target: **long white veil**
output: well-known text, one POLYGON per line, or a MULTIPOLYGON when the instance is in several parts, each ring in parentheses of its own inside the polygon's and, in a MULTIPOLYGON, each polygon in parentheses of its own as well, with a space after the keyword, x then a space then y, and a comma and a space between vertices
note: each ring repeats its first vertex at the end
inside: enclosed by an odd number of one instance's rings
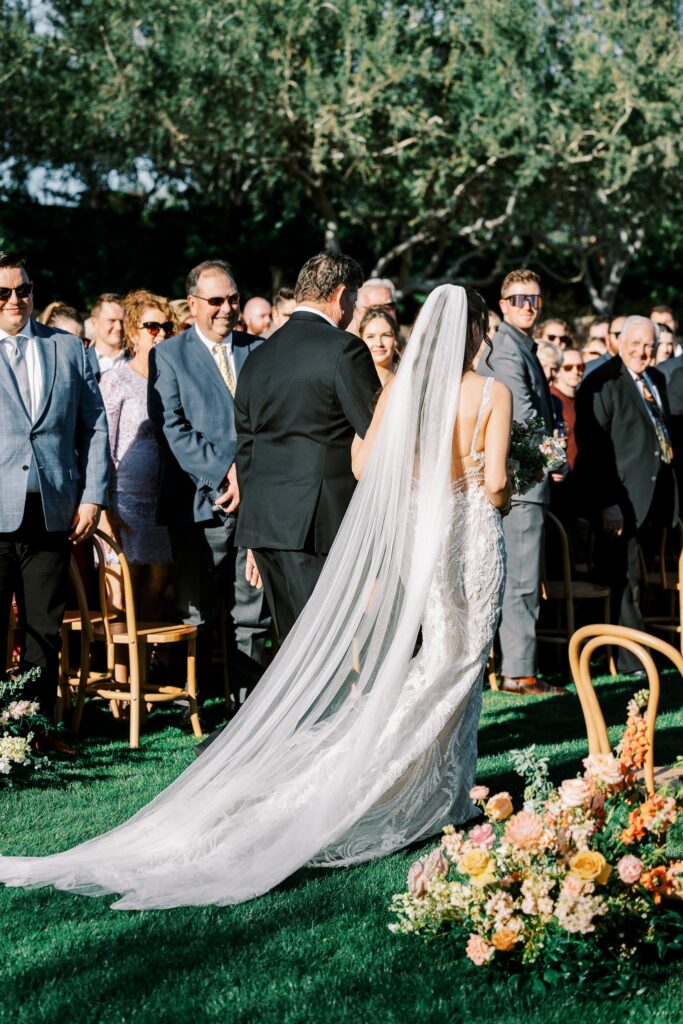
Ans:
MULTIPOLYGON (((445 285, 430 294, 418 318, 395 379, 379 435, 313 595, 279 653, 244 707, 206 751, 172 784, 124 824, 66 852, 42 858, 0 857, 0 882, 34 887, 48 884, 86 894, 119 893, 122 898, 113 906, 124 909, 234 903, 262 894, 308 862, 348 863, 389 852, 381 813, 372 813, 406 773, 405 750, 386 743, 393 709, 407 677, 445 527, 450 490, 452 434, 458 406, 467 328, 467 301, 463 287, 445 285), (381 772, 372 769, 374 753, 386 749, 381 772)), ((442 801, 419 807, 405 800, 409 841, 439 829, 448 810, 442 801)), ((418 759, 434 737, 424 735, 409 756, 418 759)))

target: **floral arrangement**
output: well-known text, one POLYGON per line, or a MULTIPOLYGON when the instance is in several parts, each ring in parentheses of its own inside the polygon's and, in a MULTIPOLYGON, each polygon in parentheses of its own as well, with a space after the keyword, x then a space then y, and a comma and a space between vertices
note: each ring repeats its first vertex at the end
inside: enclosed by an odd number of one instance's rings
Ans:
POLYGON ((566 461, 565 449, 557 438, 545 434, 543 421, 538 418, 525 423, 520 423, 516 421, 512 422, 510 449, 508 460, 508 470, 511 480, 513 494, 523 495, 532 487, 543 480, 545 473, 559 469, 566 461))
POLYGON ((407 891, 394 897, 392 907, 399 921, 389 926, 393 932, 431 935, 450 929, 473 965, 523 971, 546 983, 568 977, 589 980, 606 960, 619 970, 647 949, 660 957, 683 948, 683 916, 676 901, 683 899, 683 794, 662 788, 649 796, 638 776, 647 755, 646 708, 648 691, 642 691, 629 702, 627 726, 616 754, 594 754, 583 760, 584 772, 553 789, 548 779, 547 760, 536 758, 534 750, 513 752, 516 770, 527 778, 524 808, 516 813, 507 791, 490 795, 486 786, 475 786, 469 796, 483 809, 485 820, 463 832, 447 826, 439 847, 410 866, 407 891), (680 859, 670 853, 678 833, 680 859))
POLYGON ((35 701, 18 698, 27 683, 35 677, 36 669, 0 683, 0 784, 12 786, 14 780, 30 771, 46 768, 50 763, 48 758, 35 752, 32 746, 32 742, 36 728, 41 726, 46 727, 49 723, 40 713, 39 704, 35 701))

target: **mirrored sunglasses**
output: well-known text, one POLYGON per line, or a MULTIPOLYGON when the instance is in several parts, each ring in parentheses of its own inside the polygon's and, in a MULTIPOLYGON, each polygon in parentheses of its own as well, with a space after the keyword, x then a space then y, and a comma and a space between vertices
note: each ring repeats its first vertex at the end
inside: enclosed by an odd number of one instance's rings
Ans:
POLYGON ((543 303, 542 296, 533 294, 515 294, 502 297, 513 306, 519 308, 523 308, 528 303, 534 311, 542 308, 543 303))

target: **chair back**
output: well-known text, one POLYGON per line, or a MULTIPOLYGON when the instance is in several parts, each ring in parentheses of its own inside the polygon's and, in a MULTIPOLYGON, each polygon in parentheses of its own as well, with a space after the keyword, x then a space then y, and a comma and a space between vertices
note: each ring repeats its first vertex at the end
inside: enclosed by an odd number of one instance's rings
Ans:
POLYGON ((654 792, 654 734, 660 695, 660 684, 659 675, 650 651, 656 651, 671 661, 679 673, 683 676, 683 656, 680 651, 659 638, 635 629, 608 624, 597 624, 582 627, 572 635, 569 645, 569 659, 573 679, 576 686, 586 725, 590 753, 609 753, 611 749, 604 717, 591 679, 590 660, 596 650, 604 646, 614 646, 626 649, 639 659, 646 673, 649 693, 646 717, 648 747, 644 769, 645 781, 649 793, 654 792))
POLYGON ((106 571, 105 554, 103 542, 107 544, 116 554, 120 565, 123 587, 125 621, 128 634, 134 640, 137 633, 137 623, 133 590, 129 566, 126 557, 118 543, 110 536, 98 528, 92 538, 98 553, 98 583, 100 603, 105 634, 106 643, 111 645, 111 625, 108 613, 106 591, 106 571))
POLYGON ((548 580, 546 550, 548 542, 548 525, 557 536, 559 543, 561 573, 564 593, 564 598, 572 599, 572 564, 568 536, 560 520, 550 511, 545 511, 544 540, 542 551, 542 582, 544 590, 548 580))
POLYGON ((71 556, 69 566, 69 572, 70 580, 74 590, 78 609, 81 621, 81 628, 84 632, 89 643, 94 642, 94 637, 93 630, 86 592, 82 576, 77 563, 73 555, 71 556))

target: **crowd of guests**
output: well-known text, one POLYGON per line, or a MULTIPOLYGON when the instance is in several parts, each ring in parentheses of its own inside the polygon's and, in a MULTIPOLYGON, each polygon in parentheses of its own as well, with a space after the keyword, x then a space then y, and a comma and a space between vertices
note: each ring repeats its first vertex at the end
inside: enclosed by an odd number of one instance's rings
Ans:
MULTIPOLYGON (((51 337, 75 360, 74 337, 85 347, 85 359, 106 410, 106 425, 79 406, 68 414, 88 430, 75 444, 99 445, 99 457, 109 460, 108 488, 85 481, 86 504, 106 506, 99 526, 121 546, 131 569, 139 619, 159 619, 161 608, 199 627, 199 684, 210 677, 212 633, 224 618, 233 691, 244 695, 254 687, 263 670, 267 640, 274 627, 248 553, 235 542, 235 523, 240 491, 234 473, 235 427, 233 405, 237 379, 249 354, 285 325, 295 310, 308 309, 288 286, 279 288, 272 300, 256 295, 243 302, 231 266, 220 260, 204 261, 188 273, 185 297, 171 300, 142 289, 98 295, 87 314, 58 300, 33 316, 32 287, 23 259, 0 253, 0 340, 12 367, 13 337, 51 337), (216 387, 208 394, 201 374, 213 367, 216 387)), ((504 525, 508 555, 508 578, 499 633, 504 691, 534 695, 564 691, 539 679, 536 631, 539 615, 544 514, 550 507, 562 521, 587 572, 611 586, 614 622, 643 629, 639 597, 640 550, 653 548, 662 529, 678 523, 678 423, 683 414, 683 354, 672 309, 660 304, 638 316, 621 314, 575 323, 545 314, 541 280, 535 272, 521 268, 502 281, 499 312, 491 309, 489 337, 476 359, 476 372, 503 380, 512 390, 514 420, 539 419, 566 447, 567 467, 514 500, 504 525)), ((361 283, 347 330, 367 344, 382 389, 396 372, 410 329, 399 325, 397 290, 391 280, 375 278, 361 283)), ((65 604, 64 561, 56 571, 61 582, 44 613, 42 648, 31 655, 50 679, 57 669, 59 615, 65 604)), ((123 609, 120 567, 114 550, 107 549, 108 602, 114 615, 123 609)), ((95 528, 87 510, 68 525, 86 537, 95 528)), ((1 615, 14 589, 9 571, 0 578, 1 615)), ((630 653, 620 652, 620 670, 639 671, 630 653)), ((0 537, 7 537, 19 524, 6 517, 0 537)), ((22 469, 35 474, 30 458, 22 469)))

